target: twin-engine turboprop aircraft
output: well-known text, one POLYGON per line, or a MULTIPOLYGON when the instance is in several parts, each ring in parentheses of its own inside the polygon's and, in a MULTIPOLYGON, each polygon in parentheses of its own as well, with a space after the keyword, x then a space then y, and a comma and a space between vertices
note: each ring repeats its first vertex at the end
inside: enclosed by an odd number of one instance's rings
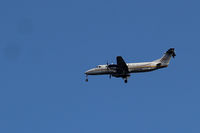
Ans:
POLYGON ((123 78, 125 83, 127 83, 127 80, 129 76, 130 78, 130 73, 134 73, 145 72, 156 70, 158 69, 167 67, 170 61, 171 57, 173 57, 173 59, 176 55, 174 49, 175 48, 170 48, 161 58, 151 62, 132 63, 126 63, 121 56, 116 56, 117 64, 113 64, 99 65, 95 68, 93 68, 85 72, 86 76, 86 83, 88 80, 88 75, 103 75, 108 74, 110 78, 112 77, 123 78))

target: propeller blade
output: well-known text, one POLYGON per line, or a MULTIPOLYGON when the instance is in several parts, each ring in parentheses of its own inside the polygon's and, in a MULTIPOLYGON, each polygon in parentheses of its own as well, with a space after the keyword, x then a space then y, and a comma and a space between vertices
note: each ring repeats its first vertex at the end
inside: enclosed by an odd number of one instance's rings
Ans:
POLYGON ((109 69, 108 65, 109 66, 108 60, 106 64, 107 64, 106 68, 107 66, 107 69, 109 69))

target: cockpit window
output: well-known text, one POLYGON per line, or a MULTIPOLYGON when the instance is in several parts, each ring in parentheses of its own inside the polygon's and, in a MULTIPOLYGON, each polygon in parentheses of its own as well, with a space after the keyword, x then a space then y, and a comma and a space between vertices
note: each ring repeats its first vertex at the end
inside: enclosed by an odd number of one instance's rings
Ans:
POLYGON ((97 68, 101 68, 101 65, 98 65, 97 68))

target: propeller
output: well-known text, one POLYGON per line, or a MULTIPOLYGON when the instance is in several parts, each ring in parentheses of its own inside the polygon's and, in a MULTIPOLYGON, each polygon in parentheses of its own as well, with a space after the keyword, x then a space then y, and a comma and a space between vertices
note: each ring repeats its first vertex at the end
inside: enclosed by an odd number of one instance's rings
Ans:
MULTIPOLYGON (((106 68, 107 66, 107 70, 109 70, 109 65, 108 60, 106 64, 107 64, 106 68)), ((112 76, 110 73, 109 76, 110 80, 112 76)))
POLYGON ((109 64, 108 62, 108 60, 107 63, 106 62, 107 65, 107 69, 109 64))

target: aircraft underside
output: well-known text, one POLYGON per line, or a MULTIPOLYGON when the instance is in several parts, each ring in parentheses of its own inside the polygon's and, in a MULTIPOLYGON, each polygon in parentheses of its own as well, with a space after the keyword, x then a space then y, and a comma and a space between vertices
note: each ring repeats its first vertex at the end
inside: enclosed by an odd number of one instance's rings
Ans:
MULTIPOLYGON (((130 70, 127 74, 126 72, 122 73, 117 72, 119 71, 113 70, 108 70, 106 71, 104 70, 100 72, 101 71, 94 73, 88 75, 108 75, 109 75, 110 79, 112 77, 120 78, 124 79, 124 82, 127 83, 127 81, 128 77, 132 76, 129 74, 134 73, 148 72, 153 71, 157 69, 160 69, 158 68, 141 68, 143 69, 138 69, 130 70)), ((86 77, 86 81, 88 81, 88 76, 87 74, 86 77)))

